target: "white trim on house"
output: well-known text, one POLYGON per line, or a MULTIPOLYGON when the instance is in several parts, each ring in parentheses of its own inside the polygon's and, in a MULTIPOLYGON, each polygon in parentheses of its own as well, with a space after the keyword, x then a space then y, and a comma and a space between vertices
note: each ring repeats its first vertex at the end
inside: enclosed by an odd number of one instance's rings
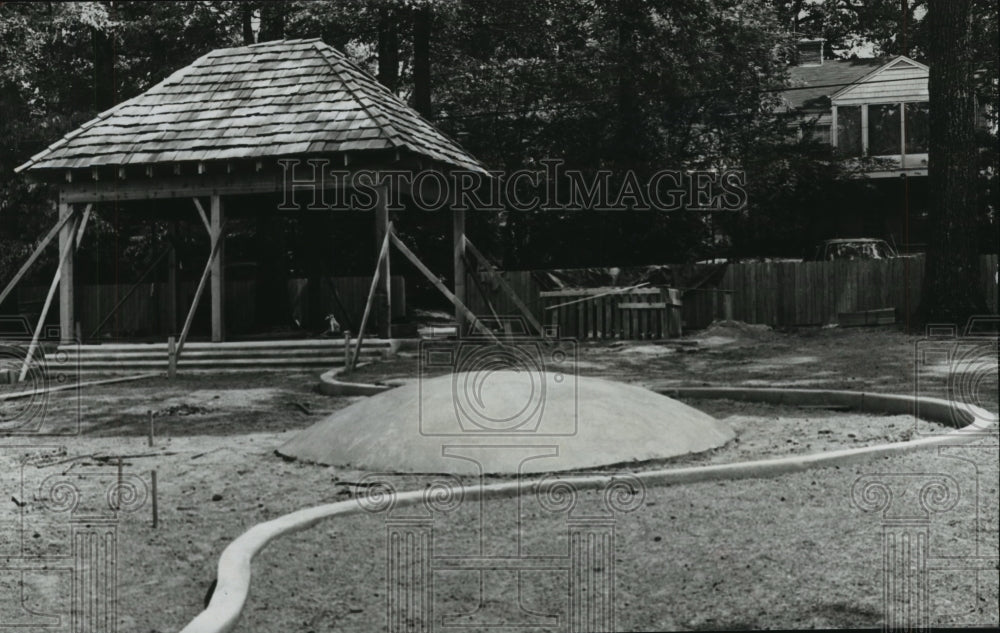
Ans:
POLYGON ((854 105, 888 103, 898 103, 928 101, 928 67, 905 56, 899 56, 830 96, 831 105, 854 105))

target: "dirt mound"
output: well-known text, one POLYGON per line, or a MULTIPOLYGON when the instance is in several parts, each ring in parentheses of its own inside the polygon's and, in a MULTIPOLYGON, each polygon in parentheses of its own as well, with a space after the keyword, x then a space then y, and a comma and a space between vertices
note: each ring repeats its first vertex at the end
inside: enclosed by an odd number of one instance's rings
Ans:
POLYGON ((483 371, 445 375, 408 384, 348 406, 305 430, 277 450, 280 455, 323 464, 393 472, 477 474, 514 474, 578 470, 629 462, 668 458, 708 450, 723 445, 735 436, 729 425, 685 404, 640 387, 595 378, 570 376, 552 372, 483 371))
POLYGON ((732 320, 719 320, 714 322, 705 329, 698 333, 690 339, 696 341, 703 347, 714 347, 737 344, 754 343, 773 339, 775 335, 773 331, 769 326, 761 324, 749 324, 744 322, 732 320))
POLYGON ((740 321, 732 320, 718 320, 713 322, 710 326, 703 331, 703 335, 714 336, 726 336, 740 338, 770 338, 773 333, 772 327, 762 324, 751 324, 740 321))

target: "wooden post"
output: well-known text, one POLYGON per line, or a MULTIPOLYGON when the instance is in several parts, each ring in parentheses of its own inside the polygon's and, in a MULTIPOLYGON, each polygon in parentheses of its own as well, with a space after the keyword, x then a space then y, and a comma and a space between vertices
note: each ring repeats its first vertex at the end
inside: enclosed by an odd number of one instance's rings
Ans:
POLYGON ((154 442, 154 422, 153 413, 150 409, 148 412, 148 446, 153 448, 154 442))
POLYGON ((222 342, 225 338, 224 290, 225 286, 224 279, 225 238, 221 231, 224 221, 224 213, 222 201, 220 195, 212 195, 211 200, 211 235, 217 249, 217 256, 211 260, 211 304, 212 342, 222 342))
MULTIPOLYGON (((60 253, 63 253, 59 266, 60 343, 69 344, 73 343, 75 318, 74 311, 75 304, 74 297, 74 259, 75 233, 76 225, 72 223, 63 224, 59 234, 60 253)), ((64 202, 59 202, 59 215, 60 219, 73 215, 74 210, 72 205, 64 202)))
POLYGON ((344 330, 344 367, 349 369, 352 365, 351 360, 351 347, 350 345, 351 335, 350 331, 344 330))
MULTIPOLYGON (((375 303, 376 328, 379 336, 386 339, 391 338, 391 290, 389 249, 385 249, 385 256, 380 256, 378 267, 378 277, 385 282, 376 288, 375 303)), ((377 199, 375 213, 376 243, 381 247, 386 241, 389 228, 388 191, 386 186, 378 186, 376 190, 377 199)), ((359 339, 363 334, 363 328, 359 333, 359 339)))
MULTIPOLYGON (((213 267, 213 264, 218 254, 218 250, 221 246, 221 239, 214 241, 212 249, 196 290, 195 295, 184 324, 177 346, 175 357, 175 362, 180 357, 185 343, 208 278, 213 267)), ((219 237, 221 238, 225 229, 225 222, 219 232, 219 237)))
POLYGON ((117 494, 115 498, 115 512, 120 511, 121 507, 121 496, 123 493, 123 459, 120 454, 117 459, 117 494))
MULTIPOLYGON (((70 227, 69 234, 65 239, 65 243, 60 246, 60 255, 57 264, 57 268, 45 299, 39 319, 27 352, 19 375, 18 382, 24 382, 38 346, 39 339, 44 329, 45 322, 57 289, 63 286, 61 279, 64 271, 63 264, 67 259, 72 257, 74 248, 74 237, 77 226, 76 220, 65 225, 70 227)), ((72 323, 70 323, 69 336, 72 341, 72 323)), ((63 329, 60 335, 65 336, 67 330, 63 329)), ((64 241, 60 235, 60 242, 64 241)))
POLYGON ((157 471, 153 470, 151 473, 151 483, 152 517, 152 526, 154 529, 158 527, 158 498, 157 475, 157 471))
POLYGON ((391 222, 387 227, 380 250, 376 268, 367 298, 357 339, 355 351, 351 358, 351 363, 347 369, 348 373, 353 371, 357 364, 360 354, 368 319, 376 297, 377 289, 381 286, 379 284, 383 261, 389 256, 389 246, 390 238, 394 238, 391 222))
MULTIPOLYGON (((466 264, 465 213, 464 209, 454 209, 452 213, 453 239, 454 295, 463 306, 467 303, 466 288, 466 264)), ((456 334, 460 337, 464 335, 467 324, 464 311, 456 305, 455 311, 456 327, 456 334)))
POLYGON ((173 380, 176 376, 177 364, 177 351, 175 337, 171 335, 168 339, 168 378, 173 380))
POLYGON ((167 322, 168 334, 176 334, 178 330, 178 282, 177 271, 178 263, 177 254, 178 224, 177 220, 170 220, 168 227, 168 238, 170 242, 170 250, 168 256, 167 287, 167 299, 168 309, 167 322))

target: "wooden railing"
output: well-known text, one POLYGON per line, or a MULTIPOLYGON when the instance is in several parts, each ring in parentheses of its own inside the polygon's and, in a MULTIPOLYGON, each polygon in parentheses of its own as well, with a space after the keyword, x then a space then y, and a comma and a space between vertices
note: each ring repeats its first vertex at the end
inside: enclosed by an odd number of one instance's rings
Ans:
POLYGON ((681 309, 680 292, 675 289, 655 287, 639 287, 627 288, 605 287, 601 288, 575 289, 541 292, 545 324, 557 327, 560 337, 581 339, 657 339, 681 336, 681 309))

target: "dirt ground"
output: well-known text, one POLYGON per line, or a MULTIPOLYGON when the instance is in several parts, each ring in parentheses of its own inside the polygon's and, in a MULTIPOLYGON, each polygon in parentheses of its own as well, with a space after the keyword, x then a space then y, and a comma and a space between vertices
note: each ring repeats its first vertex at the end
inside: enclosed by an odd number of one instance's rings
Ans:
MULTIPOLYGON (((68 574, 4 571, 43 556, 54 571, 73 555, 70 537, 76 517, 124 505, 117 514, 118 628, 123 631, 176 631, 198 613, 224 546, 252 525, 304 507, 352 498, 366 473, 284 461, 273 450, 293 433, 354 400, 315 394, 315 374, 276 373, 267 375, 187 376, 171 381, 160 378, 64 393, 45 403, 43 426, 74 434, 62 437, 0 438, 0 596, 14 596, 20 583, 25 602, 0 597, 0 622, 29 621, 40 613, 68 613, 68 574), (51 484, 69 480, 83 499, 74 512, 52 513, 59 498, 51 484), (135 500, 106 495, 118 476, 118 455, 124 480, 135 482, 135 500), (158 527, 152 528, 151 472, 157 472, 158 527), (155 438, 149 447, 150 419, 155 438)), ((874 627, 882 623, 882 530, 888 515, 862 511, 852 501, 852 489, 860 476, 899 483, 946 474, 961 491, 954 507, 927 516, 928 551, 931 557, 961 556, 965 570, 940 569, 930 574, 930 625, 997 625, 998 462, 995 433, 967 447, 931 450, 850 467, 821 469, 763 480, 717 482, 643 489, 640 506, 586 529, 613 530, 613 538, 591 554, 594 574, 613 568, 614 584, 589 587, 590 616, 613 614, 618 630, 874 627)), ((940 395, 950 391, 997 412, 996 365, 965 363, 954 381, 938 356, 925 355, 926 341, 888 329, 814 329, 783 333, 730 323, 678 341, 579 345, 578 372, 658 387, 716 385, 816 387, 940 395)), ((605 507, 601 492, 584 492, 571 512, 559 512, 534 497, 461 506, 432 519, 434 573, 432 612, 459 627, 485 623, 526 626, 523 630, 568 630, 570 572, 568 530, 605 507), (515 556, 541 557, 532 571, 469 568, 445 559, 515 556)), ((388 574, 416 569, 412 564, 393 567, 387 540, 398 517, 381 513, 338 519, 271 545, 255 563, 253 587, 240 631, 380 631, 386 629, 388 574)), ((868 445, 942 431, 939 426, 905 417, 715 401, 688 402, 735 425, 739 440, 706 454, 675 460, 684 465, 719 463, 868 445)), ((392 361, 360 369, 364 380, 414 379, 419 355, 411 351, 392 361)), ((427 484, 420 477, 388 477, 399 490, 427 484)), ((897 497, 904 512, 922 507, 909 488, 897 497)), ((20 415, 19 405, 0 402, 0 416, 20 415)))

